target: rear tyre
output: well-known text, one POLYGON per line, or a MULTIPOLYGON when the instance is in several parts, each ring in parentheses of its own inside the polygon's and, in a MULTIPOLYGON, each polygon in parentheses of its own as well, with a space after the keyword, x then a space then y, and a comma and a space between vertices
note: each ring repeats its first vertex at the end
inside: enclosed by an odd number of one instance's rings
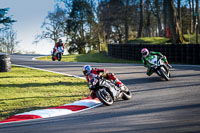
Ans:
POLYGON ((108 106, 112 105, 114 101, 110 93, 111 92, 109 92, 104 88, 97 90, 95 93, 98 99, 104 104, 108 106))

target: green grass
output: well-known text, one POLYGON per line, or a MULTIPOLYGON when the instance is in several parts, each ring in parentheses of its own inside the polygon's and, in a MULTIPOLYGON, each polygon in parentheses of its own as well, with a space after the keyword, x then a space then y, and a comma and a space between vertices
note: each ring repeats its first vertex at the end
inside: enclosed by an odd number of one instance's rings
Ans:
POLYGON ((170 38, 158 37, 141 37, 143 38, 138 38, 134 40, 131 40, 127 43, 133 43, 133 44, 137 43, 141 44, 139 43, 144 44, 159 44, 168 43, 169 39, 170 38))
POLYGON ((86 81, 81 79, 70 77, 49 72, 20 67, 12 66, 12 72, 1 72, 0 75, 0 120, 7 118, 15 114, 20 113, 37 109, 42 109, 61 105, 73 102, 81 99, 89 95, 89 90, 86 81))
MULTIPOLYGON (((129 60, 119 59, 113 58, 102 53, 91 53, 89 54, 70 55, 65 55, 62 57, 62 61, 69 62, 91 62, 106 63, 142 63, 139 61, 135 61, 129 60)), ((36 59, 38 60, 46 60, 51 61, 51 56, 45 56, 47 57, 42 57, 36 59)))
MULTIPOLYGON (((186 39, 187 43, 194 44, 196 44, 196 34, 185 34, 184 36, 186 39)), ((200 45, 200 34, 198 34, 198 42, 200 45)))
MULTIPOLYGON (((136 44, 172 44, 169 42, 170 40, 169 38, 159 37, 143 37, 141 38, 137 38, 133 40, 129 40, 128 44, 129 43, 136 44)), ((183 44, 196 44, 196 34, 184 34, 184 36, 186 40, 187 41, 183 44)), ((199 43, 200 45, 200 33, 198 36, 199 43)))

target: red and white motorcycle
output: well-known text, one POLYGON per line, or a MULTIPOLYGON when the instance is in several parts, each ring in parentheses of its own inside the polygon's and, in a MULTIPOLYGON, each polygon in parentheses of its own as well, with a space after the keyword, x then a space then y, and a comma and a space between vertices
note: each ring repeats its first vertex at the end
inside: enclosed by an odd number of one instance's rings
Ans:
POLYGON ((52 61, 59 60, 57 61, 61 61, 63 53, 64 53, 64 51, 63 47, 59 46, 61 47, 58 47, 54 53, 52 53, 52 61))

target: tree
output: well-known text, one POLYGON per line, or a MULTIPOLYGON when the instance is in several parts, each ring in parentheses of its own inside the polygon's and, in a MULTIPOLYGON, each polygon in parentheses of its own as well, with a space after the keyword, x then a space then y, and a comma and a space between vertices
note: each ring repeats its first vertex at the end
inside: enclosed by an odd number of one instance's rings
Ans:
POLYGON ((35 37, 35 41, 32 43, 37 43, 41 40, 46 39, 50 39, 48 40, 54 41, 55 44, 58 40, 60 38, 64 36, 64 32, 65 32, 64 30, 66 26, 65 20, 66 22, 67 18, 65 14, 65 10, 63 10, 57 6, 53 12, 49 12, 48 15, 45 19, 41 27, 43 29, 42 34, 38 35, 35 37))
POLYGON ((67 21, 68 25, 67 26, 67 34, 71 37, 71 41, 69 43, 69 47, 70 47, 68 51, 71 53, 74 52, 78 52, 79 54, 87 52, 86 51, 86 46, 90 48, 92 46, 94 47, 92 48, 96 48, 96 45, 99 45, 94 43, 89 42, 96 38, 98 41, 98 37, 95 37, 95 33, 94 36, 91 34, 94 30, 93 26, 95 25, 94 16, 90 3, 89 3, 85 0, 74 0, 72 4, 72 9, 69 15, 70 19, 68 20, 67 21), (91 44, 95 44, 93 45, 91 44))
POLYGON ((20 41, 16 41, 17 39, 17 33, 12 29, 11 24, 14 22, 16 22, 16 20, 12 20, 12 18, 7 16, 6 15, 9 10, 9 8, 2 8, 4 9, 0 9, 0 27, 1 25, 0 30, 0 50, 1 52, 5 52, 9 54, 12 54, 15 50, 16 47, 19 42, 20 41))
POLYGON ((7 13, 9 9, 10 8, 2 8, 4 9, 0 9, 0 24, 2 24, 6 26, 9 26, 7 25, 14 23, 12 22, 16 22, 16 20, 13 20, 9 17, 5 16, 7 13))
POLYGON ((7 52, 5 53, 11 54, 15 52, 17 45, 19 42, 18 40, 17 42, 17 34, 12 28, 11 26, 9 29, 10 30, 5 30, 5 31, 0 33, 0 42, 1 46, 0 44, 0 50, 3 52, 7 52))

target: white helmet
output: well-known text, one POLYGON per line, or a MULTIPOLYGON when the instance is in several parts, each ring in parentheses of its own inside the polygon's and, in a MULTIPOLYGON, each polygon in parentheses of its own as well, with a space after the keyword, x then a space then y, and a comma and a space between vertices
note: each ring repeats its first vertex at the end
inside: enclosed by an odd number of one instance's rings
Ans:
POLYGON ((143 48, 141 51, 141 53, 143 57, 147 57, 149 54, 149 50, 147 48, 143 48))

